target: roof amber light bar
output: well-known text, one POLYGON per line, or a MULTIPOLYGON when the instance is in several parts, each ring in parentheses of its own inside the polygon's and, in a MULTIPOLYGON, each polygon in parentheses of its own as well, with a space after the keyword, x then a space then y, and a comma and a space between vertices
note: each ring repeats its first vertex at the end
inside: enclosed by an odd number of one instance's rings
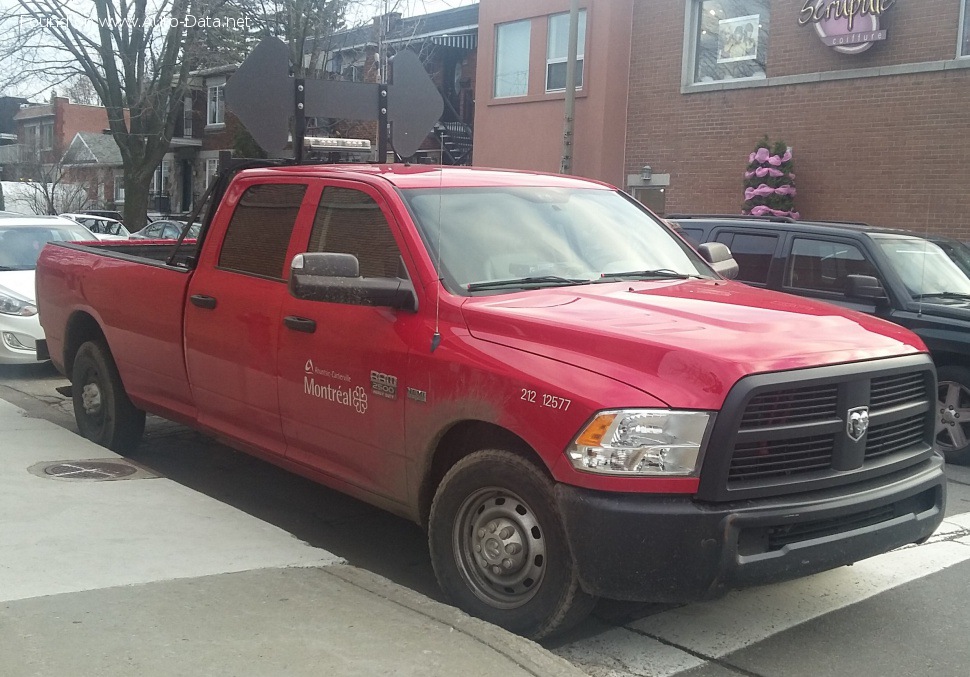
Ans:
POLYGON ((371 141, 367 139, 353 139, 333 137, 304 137, 304 145, 308 150, 355 152, 369 152, 371 149, 371 141))

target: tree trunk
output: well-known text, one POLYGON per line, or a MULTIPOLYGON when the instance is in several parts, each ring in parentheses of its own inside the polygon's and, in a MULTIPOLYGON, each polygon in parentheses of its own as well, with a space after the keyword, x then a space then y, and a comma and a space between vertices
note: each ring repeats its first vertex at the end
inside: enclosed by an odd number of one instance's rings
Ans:
POLYGON ((126 172, 124 176, 125 198, 123 215, 126 228, 131 232, 142 229, 147 223, 147 214, 150 182, 152 174, 148 174, 147 177, 140 177, 133 172, 126 172))

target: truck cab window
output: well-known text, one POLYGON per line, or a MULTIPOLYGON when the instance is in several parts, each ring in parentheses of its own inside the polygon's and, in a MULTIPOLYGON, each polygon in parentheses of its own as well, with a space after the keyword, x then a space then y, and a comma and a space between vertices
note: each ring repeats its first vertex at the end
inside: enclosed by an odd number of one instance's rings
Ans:
POLYGON ((880 277, 875 267, 856 246, 843 242, 796 238, 793 243, 785 276, 785 286, 795 288, 844 294, 847 275, 864 275, 880 277))
POLYGON ((767 284, 771 262, 775 252, 778 239, 776 235, 770 234, 759 234, 724 232, 717 234, 716 241, 727 245, 738 264, 739 268, 738 280, 761 285, 767 284))
POLYGON ((288 245, 307 186, 303 184, 263 184, 252 186, 245 191, 234 211, 225 236, 217 267, 242 273, 280 280, 284 280, 284 267, 288 245))
POLYGON ((361 277, 372 277, 407 278, 406 272, 403 268, 400 252, 387 221, 377 202, 367 194, 358 190, 331 186, 324 189, 314 223, 307 252, 352 253, 358 260, 361 277))

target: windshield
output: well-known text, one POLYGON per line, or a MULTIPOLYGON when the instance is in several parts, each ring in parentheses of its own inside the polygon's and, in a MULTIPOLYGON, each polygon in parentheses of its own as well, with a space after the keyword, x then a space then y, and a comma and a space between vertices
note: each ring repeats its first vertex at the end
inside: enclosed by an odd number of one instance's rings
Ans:
POLYGON ((81 226, 59 225, 53 226, 5 227, 0 220, 0 270, 31 270, 35 268, 40 253, 46 243, 54 241, 90 241, 95 239, 93 234, 81 226))
POLYGON ((950 295, 970 295, 970 276, 938 245, 922 238, 901 236, 881 236, 873 235, 874 239, 892 263, 908 291, 915 298, 950 295))
POLYGON ((480 188, 418 189, 402 191, 417 221, 423 239, 435 258, 440 255, 440 269, 447 289, 464 295, 476 291, 514 291, 527 287, 577 284, 620 279, 665 279, 696 276, 715 277, 700 257, 656 220, 618 192, 606 190, 529 187, 490 187, 480 188))

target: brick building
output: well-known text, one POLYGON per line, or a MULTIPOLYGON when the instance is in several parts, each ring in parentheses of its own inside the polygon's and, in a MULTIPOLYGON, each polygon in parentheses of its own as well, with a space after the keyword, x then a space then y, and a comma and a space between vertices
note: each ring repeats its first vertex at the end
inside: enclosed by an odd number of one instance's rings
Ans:
MULTIPOLYGON (((749 154, 763 135, 793 148, 797 190, 796 206, 804 218, 858 220, 949 235, 970 241, 970 198, 964 174, 970 154, 970 0, 864 0, 849 32, 847 19, 824 16, 827 9, 845 4, 828 0, 582 0, 587 30, 579 50, 584 56, 584 78, 576 109, 575 172, 619 184, 659 211, 739 213, 743 198, 742 177, 749 154), (611 142, 616 118, 622 118, 622 144, 611 142), (651 168, 649 180, 640 177, 645 165, 651 168), (612 149, 597 158, 599 145, 612 149), (628 63, 618 65, 626 49, 628 63)), ((562 144, 562 97, 543 85, 557 58, 549 27, 569 10, 569 0, 540 0, 528 3, 481 0, 480 9, 481 58, 479 64, 476 162, 556 171, 562 144), (522 63, 529 77, 527 91, 505 91, 497 82, 496 66, 509 73, 508 59, 522 63), (517 37, 509 26, 524 20, 529 28, 517 37), (529 124, 508 125, 516 116, 529 124)))
POLYGON ((14 115, 18 138, 22 146, 21 153, 23 162, 35 161, 45 163, 55 162, 59 160, 78 132, 94 132, 99 133, 108 128, 107 112, 104 107, 72 103, 67 97, 52 96, 49 104, 29 105, 22 108, 14 115))

